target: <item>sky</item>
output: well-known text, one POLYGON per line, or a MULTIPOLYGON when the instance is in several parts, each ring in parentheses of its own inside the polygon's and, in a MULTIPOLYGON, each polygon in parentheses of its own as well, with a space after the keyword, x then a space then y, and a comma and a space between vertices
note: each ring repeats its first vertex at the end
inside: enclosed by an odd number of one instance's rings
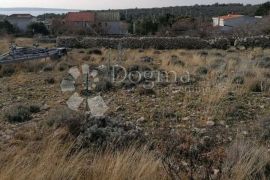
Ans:
POLYGON ((9 7, 32 7, 53 8, 76 9, 80 9, 82 10, 87 9, 91 10, 106 9, 114 9, 133 8, 137 8, 135 7, 142 8, 161 7, 174 6, 190 5, 199 4, 212 4, 217 2, 220 3, 234 3, 253 4, 257 4, 262 3, 268 0, 206 0, 202 1, 194 0, 0 0, 0 8, 9 7))

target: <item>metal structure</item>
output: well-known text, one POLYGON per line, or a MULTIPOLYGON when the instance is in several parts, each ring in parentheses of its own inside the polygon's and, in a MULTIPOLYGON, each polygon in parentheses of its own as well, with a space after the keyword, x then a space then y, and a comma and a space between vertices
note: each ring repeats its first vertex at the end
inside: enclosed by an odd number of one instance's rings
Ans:
POLYGON ((10 48, 10 52, 8 52, 2 55, 0 55, 0 64, 9 64, 22 62, 32 60, 36 60, 50 57, 48 58, 56 59, 61 58, 61 57, 66 55, 68 50, 67 48, 48 48, 28 47, 17 47, 16 45, 12 45, 10 48))

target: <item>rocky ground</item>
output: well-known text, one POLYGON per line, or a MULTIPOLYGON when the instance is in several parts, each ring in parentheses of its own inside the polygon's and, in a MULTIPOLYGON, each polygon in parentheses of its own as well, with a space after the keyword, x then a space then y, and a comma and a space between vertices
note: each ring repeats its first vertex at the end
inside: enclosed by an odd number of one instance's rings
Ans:
MULTIPOLYGON (((239 50, 231 49, 226 51, 220 50, 173 50, 167 51, 145 50, 112 50, 104 49, 94 51, 87 49, 73 49, 68 56, 57 61, 45 60, 14 65, 1 66, 0 91, 0 146, 2 150, 13 145, 19 145, 38 140, 39 136, 32 136, 37 130, 40 134, 48 128, 45 124, 48 120, 52 111, 66 107, 66 102, 72 93, 62 93, 60 84, 64 76, 68 75, 68 69, 75 66, 79 67, 83 64, 89 64, 91 68, 116 64, 120 64, 131 72, 133 67, 139 71, 146 68, 163 71, 177 71, 177 81, 168 83, 156 83, 150 91, 143 88, 145 80, 135 84, 126 82, 120 85, 113 84, 101 90, 94 90, 90 92, 90 97, 100 95, 104 100, 109 108, 105 115, 109 120, 104 121, 106 125, 96 126, 92 124, 81 133, 85 142, 98 133, 90 129, 97 128, 104 133, 110 132, 113 139, 119 135, 112 135, 115 127, 119 128, 114 131, 124 136, 126 130, 122 132, 121 128, 127 129, 132 128, 137 129, 135 134, 139 132, 153 149, 157 149, 161 158, 170 165, 176 165, 179 167, 171 167, 173 174, 185 172, 189 174, 196 170, 200 177, 205 177, 209 174, 217 176, 221 169, 223 159, 226 155, 226 147, 236 139, 241 138, 258 142, 269 147, 270 129, 269 125, 270 105, 270 76, 269 72, 270 64, 270 51, 266 49, 258 49, 239 50), (21 123, 8 121, 6 114, 18 104, 27 106, 37 105, 40 110, 31 114, 29 120, 21 123), (181 81, 181 77, 186 76, 188 72, 190 78, 188 82, 181 81), (131 126, 121 125, 115 125, 118 121, 132 124, 131 126)), ((81 85, 79 81, 76 85, 78 93, 81 94, 81 85)))

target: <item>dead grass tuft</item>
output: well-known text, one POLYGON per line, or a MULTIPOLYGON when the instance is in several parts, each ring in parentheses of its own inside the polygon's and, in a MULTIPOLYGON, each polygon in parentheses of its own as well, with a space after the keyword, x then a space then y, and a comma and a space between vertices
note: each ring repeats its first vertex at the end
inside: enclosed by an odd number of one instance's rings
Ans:
POLYGON ((41 145, 35 144, 37 146, 30 145, 24 149, 11 151, 0 155, 0 179, 4 180, 15 179, 21 180, 32 179, 37 179, 41 180, 50 179, 82 179, 105 180, 109 179, 113 180, 130 179, 167 179, 164 171, 161 167, 161 162, 150 152, 144 149, 129 148, 121 152, 113 152, 109 150, 102 152, 91 153, 82 151, 76 152, 71 151, 72 145, 64 145, 55 140, 52 139, 41 145))
POLYGON ((269 177, 267 177, 267 168, 269 168, 270 159, 269 154, 267 148, 251 142, 247 142, 243 140, 238 140, 235 142, 228 148, 227 153, 227 158, 225 161, 223 168, 223 172, 224 174, 223 179, 235 179, 239 180, 254 179, 269 179, 269 177))

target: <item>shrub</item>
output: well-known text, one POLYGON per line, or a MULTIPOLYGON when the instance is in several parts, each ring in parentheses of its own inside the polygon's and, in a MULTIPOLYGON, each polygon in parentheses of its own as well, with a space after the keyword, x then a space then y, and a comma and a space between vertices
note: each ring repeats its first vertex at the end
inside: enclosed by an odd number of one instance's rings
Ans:
POLYGON ((197 74, 200 75, 207 75, 208 73, 208 69, 205 67, 199 67, 196 71, 197 74))
POLYGON ((35 22, 31 23, 28 27, 28 31, 32 34, 39 34, 48 35, 49 33, 48 29, 46 27, 43 23, 39 22, 35 22))
POLYGON ((49 77, 45 79, 45 83, 50 84, 54 84, 55 83, 55 79, 53 77, 49 77))
POLYGON ((242 84, 240 85, 244 84, 245 80, 244 77, 240 76, 236 76, 233 80, 233 82, 231 83, 236 84, 242 84))
POLYGON ((261 5, 260 6, 255 13, 256 16, 262 16, 269 15, 270 9, 270 2, 267 2, 261 5))
POLYGON ((69 132, 73 135, 75 136, 79 135, 82 122, 83 118, 82 115, 65 107, 60 107, 50 111, 47 119, 47 123, 49 126, 53 126, 55 128, 59 128, 64 127, 68 128, 69 132))
POLYGON ((170 60, 168 65, 171 64, 177 66, 183 66, 181 67, 185 66, 185 63, 178 58, 178 57, 174 55, 170 58, 172 59, 170 60))
POLYGON ((34 105, 30 105, 29 107, 29 111, 32 113, 36 113, 40 112, 40 106, 35 104, 34 105))
POLYGON ((9 109, 9 110, 5 115, 8 121, 12 123, 20 122, 24 122, 29 120, 31 119, 31 115, 30 108, 26 106, 22 105, 17 105, 13 107, 9 109))
POLYGON ((5 33, 12 34, 16 32, 16 28, 11 24, 7 21, 6 20, 2 22, 0 22, 0 34, 5 33))
POLYGON ((102 55, 102 51, 99 49, 91 49, 88 51, 88 55, 89 54, 102 55))
POLYGON ((68 69, 68 65, 65 63, 60 63, 58 67, 58 70, 61 71, 66 71, 64 70, 68 69))
POLYGON ((10 65, 4 65, 6 66, 2 66, 1 70, 0 77, 8 77, 13 75, 16 71, 14 66, 10 65))
POLYGON ((250 91, 253 92, 263 92, 263 90, 264 86, 262 81, 257 81, 253 82, 250 86, 250 91))

